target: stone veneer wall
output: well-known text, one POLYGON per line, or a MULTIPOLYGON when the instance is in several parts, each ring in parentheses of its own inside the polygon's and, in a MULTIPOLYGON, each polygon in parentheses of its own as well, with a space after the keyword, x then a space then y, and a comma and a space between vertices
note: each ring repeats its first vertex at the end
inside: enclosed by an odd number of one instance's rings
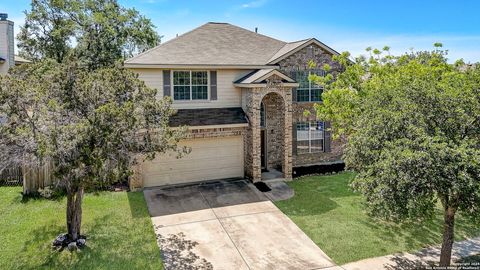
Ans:
MULTIPOLYGON (((343 153, 344 143, 341 139, 331 141, 330 152, 318 153, 313 153, 293 154, 293 167, 312 165, 324 163, 335 162, 341 161, 343 153)), ((293 123, 314 121, 317 120, 316 113, 313 107, 313 103, 293 103, 293 123), (307 115, 305 115, 305 111, 311 112, 307 115)))
POLYGON ((283 161, 284 143, 285 143, 284 136, 285 132, 284 123, 284 103, 283 98, 279 95, 275 93, 269 93, 263 98, 262 102, 264 103, 266 115, 265 131, 266 137, 267 165, 267 169, 275 169, 280 170, 282 166, 283 161))
MULTIPOLYGON (((288 72, 294 70, 304 70, 308 69, 308 63, 311 59, 317 64, 317 68, 322 68, 325 63, 329 65, 334 76, 343 71, 343 67, 338 63, 332 60, 332 55, 323 49, 313 44, 311 49, 307 47, 284 59, 278 63, 281 69, 288 72)), ((326 153, 318 153, 293 155, 293 167, 341 161, 341 158, 343 154, 344 142, 341 140, 335 140, 331 142, 331 151, 326 153)), ((314 102, 306 102, 298 103, 294 101, 292 105, 293 109, 293 126, 298 122, 316 121, 317 119, 315 111, 313 107, 314 102), (306 116, 304 112, 309 110, 310 114, 306 116)))
POLYGON ((279 86, 275 87, 271 87, 248 88, 243 89, 245 97, 245 112, 249 120, 249 125, 244 136, 245 142, 245 175, 255 181, 261 181, 261 153, 260 121, 260 105, 263 98, 268 94, 273 92, 279 95, 284 105, 283 111, 277 111, 278 115, 284 117, 284 125, 282 126, 284 134, 283 138, 284 142, 281 156, 282 164, 282 171, 286 179, 292 179, 292 101, 291 88, 286 88, 279 86))
POLYGON ((331 72, 335 75, 343 71, 342 66, 337 62, 333 61, 332 56, 330 53, 321 48, 316 45, 312 45, 312 48, 307 47, 295 53, 280 61, 278 64, 281 70, 303 70, 308 69, 308 64, 311 59, 317 64, 317 68, 322 68, 324 64, 328 64, 331 68, 331 72))

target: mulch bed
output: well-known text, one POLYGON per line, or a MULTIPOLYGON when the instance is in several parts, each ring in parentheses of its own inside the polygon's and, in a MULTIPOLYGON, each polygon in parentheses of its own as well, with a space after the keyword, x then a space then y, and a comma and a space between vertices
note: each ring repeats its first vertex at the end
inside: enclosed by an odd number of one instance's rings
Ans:
POLYGON ((345 170, 345 164, 343 163, 334 163, 336 164, 317 165, 301 167, 297 167, 293 168, 293 178, 297 178, 306 175, 322 174, 326 174, 337 173, 345 170))

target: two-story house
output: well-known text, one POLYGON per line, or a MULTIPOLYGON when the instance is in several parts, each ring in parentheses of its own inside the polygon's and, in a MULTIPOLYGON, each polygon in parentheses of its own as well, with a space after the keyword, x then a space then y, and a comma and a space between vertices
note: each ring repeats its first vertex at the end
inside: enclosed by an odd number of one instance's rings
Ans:
POLYGON ((255 182, 273 174, 286 179, 292 179, 293 168, 338 161, 341 157, 342 148, 339 142, 332 140, 329 130, 329 123, 317 118, 312 105, 321 101, 322 88, 308 81, 309 74, 325 75, 321 69, 309 68, 308 63, 311 59, 320 67, 327 63, 332 67, 331 72, 338 73, 343 68, 331 59, 337 52, 314 38, 293 42, 285 42, 226 23, 208 23, 125 61, 125 67, 134 70, 147 85, 159 90, 159 97, 170 96, 173 100, 173 107, 179 111, 171 120, 171 126, 189 125, 189 135, 181 144, 191 147, 192 152, 179 160, 174 153, 161 156, 154 160, 139 164, 133 186, 144 187, 178 184, 228 178, 248 178, 255 182), (305 109, 312 112, 305 115, 305 109))

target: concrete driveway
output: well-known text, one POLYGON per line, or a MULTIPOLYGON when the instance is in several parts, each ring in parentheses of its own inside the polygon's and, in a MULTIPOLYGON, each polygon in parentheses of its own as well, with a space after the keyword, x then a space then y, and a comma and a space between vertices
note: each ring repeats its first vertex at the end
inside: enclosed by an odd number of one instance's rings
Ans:
POLYGON ((252 185, 243 180, 238 181, 218 182, 187 187, 148 189, 144 191, 145 196, 162 252, 162 257, 166 269, 304 269, 338 269, 328 256, 321 250, 286 216, 265 196, 252 185))

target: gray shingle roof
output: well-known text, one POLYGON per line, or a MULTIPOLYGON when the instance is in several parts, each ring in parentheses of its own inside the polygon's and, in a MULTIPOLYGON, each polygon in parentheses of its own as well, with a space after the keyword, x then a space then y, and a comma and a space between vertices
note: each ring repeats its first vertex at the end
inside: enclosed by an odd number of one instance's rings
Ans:
POLYGON ((207 23, 176 38, 162 44, 150 50, 127 60, 126 64, 189 65, 265 65, 279 51, 288 43, 263 35, 226 23, 207 23))
POLYGON ((248 123, 246 116, 242 108, 238 107, 233 108, 217 108, 195 109, 179 109, 176 114, 170 117, 170 121, 169 126, 176 127, 185 125, 192 126, 222 125, 233 124, 243 124, 248 123))

